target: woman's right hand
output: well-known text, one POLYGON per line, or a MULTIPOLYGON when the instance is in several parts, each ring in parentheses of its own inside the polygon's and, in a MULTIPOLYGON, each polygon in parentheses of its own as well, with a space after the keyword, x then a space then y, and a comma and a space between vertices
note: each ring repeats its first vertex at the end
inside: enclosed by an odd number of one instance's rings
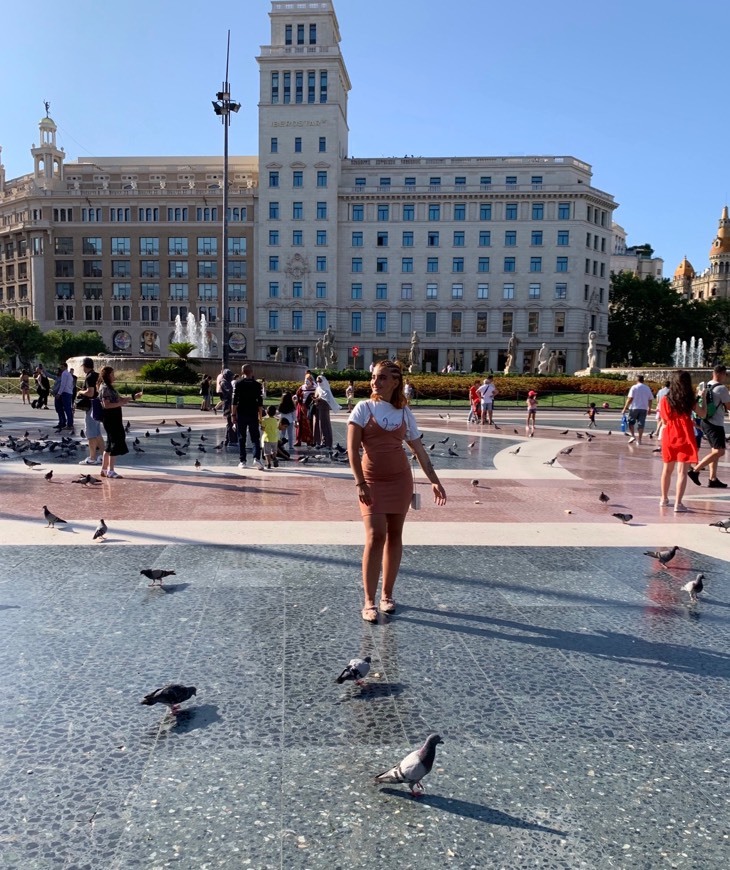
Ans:
POLYGON ((369 487, 366 481, 362 483, 362 484, 358 486, 358 496, 360 501, 367 506, 370 506, 372 503, 372 498, 369 487))

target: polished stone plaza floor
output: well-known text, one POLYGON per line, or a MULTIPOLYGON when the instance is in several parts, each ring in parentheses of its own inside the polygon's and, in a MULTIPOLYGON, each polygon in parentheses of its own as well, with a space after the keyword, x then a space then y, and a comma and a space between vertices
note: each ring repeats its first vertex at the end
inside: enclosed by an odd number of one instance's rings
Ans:
MULTIPOLYGON (((730 502, 723 492, 697 488, 687 494, 692 513, 679 516, 657 506, 659 462, 649 443, 637 450, 618 433, 590 442, 561 434, 566 419, 554 417, 533 440, 512 432, 521 422, 504 417, 496 434, 420 410, 427 443, 456 440, 460 461, 432 452, 450 498, 444 509, 427 506, 408 517, 396 615, 370 627, 360 619, 361 525, 348 468, 321 458, 267 472, 238 471, 236 451, 196 470, 161 446, 177 429, 167 420, 150 455, 127 457, 119 467, 125 478, 89 487, 71 485, 80 468, 42 453, 40 471, 29 470, 14 454, 0 464, 0 667, 3 684, 0 837, 0 868, 418 868, 725 868, 730 838, 730 536, 708 524, 730 516, 730 502), (424 796, 414 800, 404 786, 377 786, 372 777, 399 760, 434 730, 444 738, 424 796), (139 703, 144 694, 170 681, 198 687, 178 718, 139 703), (333 681, 350 657, 371 654, 374 667, 362 687, 333 681), (681 549, 665 568, 642 552, 674 543, 681 549), (149 587, 142 568, 175 570, 162 589, 149 587), (694 605, 680 586, 704 572, 705 591, 694 605), (110 526, 106 543, 92 543, 92 531, 102 515, 110 526), (46 529, 43 503, 69 522, 46 529), (552 466, 543 464, 567 444, 577 446, 552 466), (627 526, 610 516, 619 510, 635 515, 627 526), (596 498, 602 489, 611 496, 607 507, 596 498)), ((17 403, 0 402, 0 441, 23 432, 30 422, 17 403)), ((219 421, 187 413, 193 444, 217 442, 219 421)), ((160 421, 147 410, 133 417, 132 439, 160 421)))

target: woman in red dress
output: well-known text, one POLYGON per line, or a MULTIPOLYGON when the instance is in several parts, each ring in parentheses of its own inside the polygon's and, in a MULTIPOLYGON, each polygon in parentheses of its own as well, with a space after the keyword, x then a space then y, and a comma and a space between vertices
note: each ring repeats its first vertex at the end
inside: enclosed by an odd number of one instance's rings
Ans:
POLYGON ((380 611, 388 615, 396 612, 393 590, 402 555, 402 531, 414 488, 410 465, 402 444, 405 440, 431 483, 436 505, 445 505, 446 495, 422 442, 414 416, 405 399, 402 370, 395 361, 381 361, 374 367, 371 380, 371 399, 357 404, 348 421, 348 456, 355 478, 366 535, 362 564, 364 599, 362 617, 366 622, 377 623, 378 615, 375 600, 381 568, 383 577, 380 611), (360 456, 361 446, 365 455, 360 456))
POLYGON ((674 512, 679 513, 687 512, 688 508, 682 502, 687 482, 687 474, 693 463, 697 462, 698 454, 692 419, 693 412, 699 417, 706 416, 706 409, 700 406, 693 390, 690 375, 685 371, 677 371, 672 375, 668 393, 660 401, 658 410, 663 424, 661 444, 664 463, 661 478, 660 507, 668 506, 668 491, 674 469, 678 464, 674 512))

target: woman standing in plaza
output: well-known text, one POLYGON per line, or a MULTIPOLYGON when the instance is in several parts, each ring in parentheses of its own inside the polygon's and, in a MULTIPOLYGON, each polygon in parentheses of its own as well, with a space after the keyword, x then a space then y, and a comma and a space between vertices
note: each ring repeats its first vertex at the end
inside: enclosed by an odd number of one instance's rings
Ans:
POLYGON ((312 431, 309 412, 313 402, 316 385, 312 373, 308 370, 305 374, 305 381, 298 389, 296 393, 297 399, 296 411, 297 431, 296 441, 294 446, 301 446, 303 442, 305 445, 312 446, 313 442, 312 431))
POLYGON ((315 446, 332 449, 333 443, 333 436, 330 415, 332 410, 339 410, 339 406, 334 397, 327 378, 323 375, 319 375, 316 379, 317 386, 314 396, 314 400, 316 409, 314 430, 313 435, 315 446))
POLYGON ((682 502, 687 482, 687 473, 698 458, 698 453, 692 417, 693 412, 700 418, 706 417, 706 408, 700 405, 697 397, 694 393, 689 373, 685 371, 677 371, 671 376, 668 393, 660 399, 658 410, 663 425, 661 445, 663 464, 660 488, 660 507, 669 506, 668 493, 674 468, 678 466, 677 473, 674 512, 679 513, 687 512, 688 508, 682 502))
POLYGON ((121 397, 114 387, 115 373, 111 366, 104 366, 101 370, 97 386, 98 396, 104 410, 103 417, 103 425, 107 435, 107 439, 102 460, 101 476, 109 478, 122 478, 114 469, 115 460, 117 456, 124 455, 128 453, 122 416, 122 408, 136 397, 121 397))
POLYGON ((397 611, 393 591, 402 556, 402 531, 414 488, 411 468, 402 444, 405 440, 431 483, 435 504, 446 504, 446 494, 423 446, 418 427, 404 396, 402 369, 395 361, 381 361, 374 368, 371 380, 371 399, 358 403, 348 419, 348 456, 355 478, 366 535, 366 541, 362 561, 362 577, 364 593, 363 620, 372 623, 377 623, 378 613, 375 602, 381 568, 383 576, 380 611, 391 615, 397 611))

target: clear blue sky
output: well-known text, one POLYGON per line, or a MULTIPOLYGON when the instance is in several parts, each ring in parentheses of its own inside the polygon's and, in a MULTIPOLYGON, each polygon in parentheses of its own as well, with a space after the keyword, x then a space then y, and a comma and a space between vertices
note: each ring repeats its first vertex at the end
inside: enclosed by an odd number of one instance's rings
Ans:
MULTIPOLYGON (((727 38, 730 31, 730 4, 699 0, 671 3, 658 0, 618 0, 605 4, 576 0, 505 3, 482 0, 334 0, 343 38, 342 47, 353 85, 350 101, 350 153, 355 156, 572 155, 593 165, 595 186, 612 193, 621 205, 613 217, 627 230, 629 244, 652 243, 670 277, 685 252, 697 270, 705 269, 722 207, 728 200, 727 38)), ((31 171, 29 148, 38 138, 37 125, 47 98, 67 156, 220 154, 223 131, 209 104, 223 79, 226 29, 232 29, 231 94, 244 104, 231 127, 231 153, 254 155, 257 149, 258 49, 269 42, 269 0, 123 0, 117 3, 98 0, 36 0, 32 5, 4 3, 1 17, 4 37, 0 66, 3 86, 0 138, 8 179, 31 171)))

